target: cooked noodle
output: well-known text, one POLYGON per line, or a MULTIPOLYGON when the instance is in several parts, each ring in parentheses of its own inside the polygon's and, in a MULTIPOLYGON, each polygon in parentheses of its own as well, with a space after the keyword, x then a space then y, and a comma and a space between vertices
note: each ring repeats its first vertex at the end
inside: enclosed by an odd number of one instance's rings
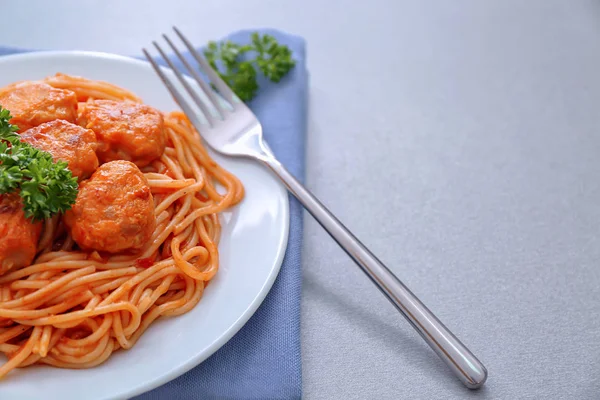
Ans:
MULTIPOLYGON (((14 369, 40 363, 62 368, 91 368, 105 361, 117 350, 131 348, 150 325, 159 317, 180 315, 192 309, 201 299, 205 286, 216 275, 219 265, 218 243, 221 231, 218 214, 239 202, 244 196, 243 186, 237 178, 214 162, 202 145, 199 135, 181 112, 164 113, 168 144, 163 156, 143 169, 154 197, 157 226, 145 247, 137 254, 102 255, 95 251, 78 250, 58 215, 46 221, 39 244, 38 255, 32 265, 8 273, 0 277, 0 351, 9 358, 0 368, 0 378, 14 369)), ((52 86, 75 91, 80 102, 90 99, 108 99, 141 102, 135 95, 112 84, 58 74, 44 80, 52 86)))

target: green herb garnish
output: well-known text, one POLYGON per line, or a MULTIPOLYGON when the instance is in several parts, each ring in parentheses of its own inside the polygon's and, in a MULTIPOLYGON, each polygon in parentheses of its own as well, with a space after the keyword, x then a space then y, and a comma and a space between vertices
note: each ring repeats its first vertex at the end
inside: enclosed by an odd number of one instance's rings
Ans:
POLYGON ((245 45, 239 45, 230 41, 219 43, 213 41, 209 42, 204 54, 211 67, 217 71, 221 77, 243 102, 250 100, 255 96, 259 86, 257 82, 257 67, 271 82, 278 82, 296 65, 291 56, 291 51, 287 46, 279 44, 273 36, 266 34, 261 36, 256 32, 251 35, 251 44, 245 45), (246 53, 253 53, 255 58, 242 59, 246 53), (223 68, 219 68, 218 61, 220 61, 223 68))
POLYGON ((49 218, 56 213, 68 210, 75 202, 78 191, 77 180, 68 168, 66 162, 53 160, 52 155, 20 141, 20 136, 15 133, 19 128, 9 123, 11 118, 10 111, 0 106, 0 194, 10 193, 18 190, 24 205, 25 216, 35 221, 49 218))

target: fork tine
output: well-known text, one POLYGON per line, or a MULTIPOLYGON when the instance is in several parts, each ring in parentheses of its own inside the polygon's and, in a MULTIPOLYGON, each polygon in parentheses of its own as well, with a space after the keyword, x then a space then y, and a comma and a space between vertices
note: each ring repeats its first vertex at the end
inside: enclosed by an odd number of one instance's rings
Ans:
POLYGON ((173 71, 186 90, 190 95, 194 101, 199 107, 202 111, 205 117, 209 123, 209 125, 214 126, 215 122, 216 122, 211 112, 202 101, 198 96, 198 94, 191 87, 187 81, 181 73, 167 56, 157 42, 153 41, 153 45, 158 51, 162 57, 173 71))
POLYGON ((195 127, 199 130, 201 126, 206 126, 206 124, 202 123, 197 117, 195 112, 188 102, 175 87, 169 78, 166 76, 157 63, 150 55, 144 47, 142 50, 145 56, 161 79, 177 103, 183 110, 186 115, 190 120, 195 127))
POLYGON ((174 26, 173 29, 183 42, 189 51, 199 64, 201 69, 208 75, 209 79, 219 92, 234 108, 237 102, 238 105, 241 101, 213 69, 208 63, 197 51, 183 34, 174 26))
MULTIPOLYGON (((168 36, 163 34, 163 37, 168 44, 182 63, 199 85, 203 91, 205 95, 207 95, 217 110, 218 114, 223 118, 225 114, 225 110, 222 106, 220 101, 216 97, 214 92, 200 76, 197 72, 182 55, 177 48, 169 38, 168 36)), ((197 93, 188 91, 195 99, 197 103, 201 103, 201 99, 197 99, 197 93)))

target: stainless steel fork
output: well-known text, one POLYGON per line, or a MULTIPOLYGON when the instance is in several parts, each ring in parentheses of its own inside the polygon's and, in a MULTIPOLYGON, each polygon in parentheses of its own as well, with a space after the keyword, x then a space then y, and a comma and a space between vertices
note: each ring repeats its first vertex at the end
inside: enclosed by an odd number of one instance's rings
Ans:
POLYGON ((341 222, 278 161, 263 140, 261 124, 252 112, 232 91, 180 31, 174 27, 175 32, 198 64, 194 69, 166 34, 162 36, 200 88, 203 93, 198 92, 157 43, 152 43, 175 74, 189 96, 175 85, 147 50, 143 49, 144 54, 179 105, 206 142, 216 151, 231 156, 251 157, 269 168, 344 250, 411 324, 429 345, 467 387, 473 389, 481 387, 487 379, 487 369, 398 278, 347 229, 341 222), (218 96, 201 77, 200 70, 217 90, 218 96), (190 97, 197 108, 190 104, 190 97))

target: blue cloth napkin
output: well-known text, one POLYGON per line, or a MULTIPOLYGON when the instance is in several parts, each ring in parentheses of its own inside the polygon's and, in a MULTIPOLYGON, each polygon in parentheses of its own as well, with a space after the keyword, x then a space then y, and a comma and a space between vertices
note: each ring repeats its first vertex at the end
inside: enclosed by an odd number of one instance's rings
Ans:
MULTIPOLYGON (((281 270, 271 290, 258 310, 248 322, 234 337, 212 356, 200 365, 182 376, 160 387, 139 396, 135 400, 171 399, 296 399, 301 397, 300 307, 301 279, 302 209, 295 199, 290 198, 290 229, 287 249, 281 270)), ((262 79, 258 96, 248 104, 263 124, 265 139, 280 161, 300 180, 304 180, 305 150, 305 137, 307 121, 308 77, 305 62, 305 43, 302 38, 274 30, 259 30, 277 37, 279 42, 289 46, 297 63, 294 69, 277 85, 262 79)), ((225 38, 241 44, 248 43, 251 31, 237 31, 225 38)), ((9 48, 0 48, 0 55, 14 54, 25 50, 9 48)), ((203 43, 206 38, 196 38, 197 43, 203 43)))

